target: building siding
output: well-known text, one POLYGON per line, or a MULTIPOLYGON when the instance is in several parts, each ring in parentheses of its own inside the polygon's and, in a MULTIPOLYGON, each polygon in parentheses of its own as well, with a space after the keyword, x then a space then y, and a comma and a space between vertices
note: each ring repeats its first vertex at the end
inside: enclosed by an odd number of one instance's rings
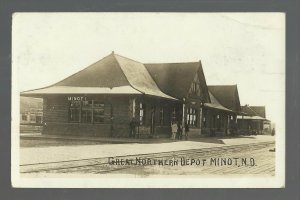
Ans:
POLYGON ((132 101, 134 98, 136 103, 135 110, 135 119, 139 120, 139 103, 144 103, 146 106, 145 116, 146 116, 144 124, 136 127, 138 136, 143 137, 149 137, 161 135, 165 137, 169 136, 171 132, 170 126, 171 122, 171 112, 173 107, 178 106, 171 102, 171 103, 165 100, 149 98, 150 97, 136 97, 128 95, 119 96, 91 95, 87 96, 81 95, 77 96, 83 96, 89 100, 99 101, 104 103, 104 123, 89 123, 69 122, 69 105, 68 96, 64 95, 48 95, 44 100, 43 110, 44 114, 44 125, 43 134, 66 135, 75 135, 109 137, 129 137, 130 131, 130 122, 133 117, 132 101), (161 106, 164 108, 164 123, 159 125, 159 110, 161 106), (154 129, 151 133, 151 112, 154 112, 154 129))

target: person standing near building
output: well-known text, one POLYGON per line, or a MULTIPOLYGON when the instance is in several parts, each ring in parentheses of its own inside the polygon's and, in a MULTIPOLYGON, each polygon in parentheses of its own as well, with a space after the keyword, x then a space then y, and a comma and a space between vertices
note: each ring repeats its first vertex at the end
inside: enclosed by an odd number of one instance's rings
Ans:
POLYGON ((274 136, 275 134, 275 128, 272 128, 271 135, 274 136))
POLYGON ((180 141, 182 138, 182 125, 180 121, 177 123, 177 137, 180 141))
POLYGON ((188 140, 188 138, 189 126, 186 122, 185 125, 185 140, 188 140))
POLYGON ((175 122, 171 122, 171 126, 172 134, 171 139, 175 140, 177 132, 178 127, 177 129, 177 123, 175 122))
POLYGON ((136 135, 136 123, 134 118, 132 118, 130 122, 130 133, 129 137, 133 137, 133 139, 136 135))

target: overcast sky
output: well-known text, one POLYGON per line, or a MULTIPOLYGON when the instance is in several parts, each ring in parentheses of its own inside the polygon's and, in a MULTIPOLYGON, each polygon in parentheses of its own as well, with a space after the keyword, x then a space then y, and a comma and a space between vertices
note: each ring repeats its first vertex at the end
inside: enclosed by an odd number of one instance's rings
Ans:
POLYGON ((18 13, 13 15, 12 50, 12 59, 13 67, 18 73, 19 91, 48 86, 84 68, 114 51, 118 54, 137 60, 143 63, 168 62, 193 62, 201 60, 208 85, 221 84, 237 84, 240 97, 241 105, 247 104, 254 105, 266 105, 267 117, 279 124, 284 122, 285 88, 285 18, 283 13, 167 13, 23 13, 18 13))

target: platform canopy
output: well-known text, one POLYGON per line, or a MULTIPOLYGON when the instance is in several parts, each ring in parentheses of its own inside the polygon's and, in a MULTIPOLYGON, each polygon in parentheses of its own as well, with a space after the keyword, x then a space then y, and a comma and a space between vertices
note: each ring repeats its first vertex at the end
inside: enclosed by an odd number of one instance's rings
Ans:
POLYGON ((248 120, 246 119, 251 120, 260 120, 271 121, 267 119, 259 116, 239 116, 241 115, 237 116, 237 119, 243 119, 248 120))

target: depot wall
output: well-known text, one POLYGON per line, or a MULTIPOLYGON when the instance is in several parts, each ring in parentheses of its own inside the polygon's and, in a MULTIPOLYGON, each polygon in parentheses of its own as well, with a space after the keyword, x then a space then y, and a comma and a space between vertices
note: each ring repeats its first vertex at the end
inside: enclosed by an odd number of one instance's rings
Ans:
POLYGON ((143 103, 145 106, 145 120, 143 124, 136 127, 136 131, 140 137, 168 137, 171 132, 171 126, 170 128, 171 120, 172 108, 177 105, 174 103, 164 99, 156 99, 152 97, 128 95, 116 95, 112 96, 106 95, 80 95, 89 100, 96 100, 104 103, 104 123, 90 123, 70 122, 69 115, 70 95, 49 95, 44 97, 43 105, 44 121, 44 125, 42 134, 59 135, 73 135, 107 137, 128 137, 130 132, 130 121, 134 118, 139 121, 139 103, 143 103), (159 110, 163 106, 163 122, 161 123, 159 110), (154 124, 153 131, 151 130, 152 116, 154 124), (135 101, 135 106, 133 106, 133 101, 135 101))

